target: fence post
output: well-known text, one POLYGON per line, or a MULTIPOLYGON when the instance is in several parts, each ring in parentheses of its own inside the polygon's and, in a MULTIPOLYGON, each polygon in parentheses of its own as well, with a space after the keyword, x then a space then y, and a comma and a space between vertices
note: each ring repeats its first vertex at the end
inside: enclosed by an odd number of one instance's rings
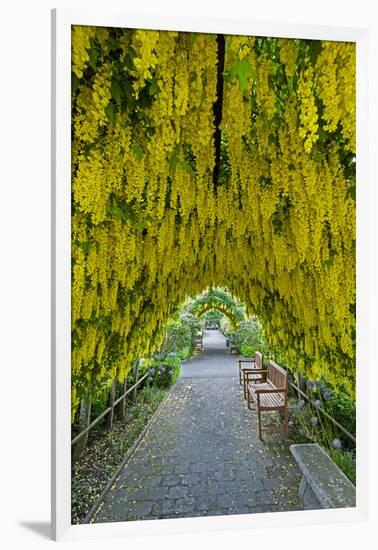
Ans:
MULTIPOLYGON (((140 360, 138 360, 134 365, 134 384, 136 383, 138 379, 138 375, 139 369, 140 360)), ((136 398, 137 388, 136 386, 133 391, 132 399, 134 403, 136 402, 136 398)))
MULTIPOLYGON (((126 397, 124 397, 121 402, 117 405, 115 412, 116 412, 117 416, 120 420, 125 420, 126 416, 126 397)), ((127 389, 127 375, 126 375, 122 385, 121 386, 121 394, 122 394, 126 393, 127 389)))
POLYGON ((299 389, 300 391, 300 376, 299 371, 297 366, 296 371, 297 385, 298 389, 297 391, 298 397, 298 401, 301 401, 302 399, 301 395, 299 389))
MULTIPOLYGON (((121 416, 122 420, 125 420, 126 414, 126 399, 125 397, 122 401, 121 406, 121 416)), ((124 380, 123 387, 123 393, 126 393, 127 389, 127 375, 126 375, 124 380)))
MULTIPOLYGON (((90 423, 91 405, 91 401, 87 398, 81 400, 79 414, 79 432, 83 431, 84 429, 88 427, 90 423)), ((74 447, 73 452, 73 461, 77 461, 85 450, 89 434, 89 431, 78 441, 74 447)))
POLYGON ((114 405, 116 390, 116 383, 115 379, 112 383, 109 396, 109 402, 108 406, 111 407, 111 411, 109 413, 107 417, 107 430, 110 430, 112 427, 114 415, 114 405))

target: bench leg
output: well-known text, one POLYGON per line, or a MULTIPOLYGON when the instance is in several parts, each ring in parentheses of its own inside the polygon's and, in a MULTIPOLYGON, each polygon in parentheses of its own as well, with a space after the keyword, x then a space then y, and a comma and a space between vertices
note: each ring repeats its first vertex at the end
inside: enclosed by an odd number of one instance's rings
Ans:
POLYGON ((254 411, 256 410, 256 406, 254 401, 248 388, 247 386, 247 404, 248 408, 252 411, 254 411))
POLYGON ((323 507, 321 503, 310 485, 306 479, 303 475, 301 481, 299 488, 299 498, 305 510, 323 509, 323 507))
POLYGON ((248 386, 244 386, 246 387, 246 393, 247 405, 248 409, 252 410, 251 407, 251 396, 248 386))
POLYGON ((243 386, 244 398, 247 399, 248 392, 247 387, 247 381, 244 371, 243 373, 243 386))
POLYGON ((262 421, 261 417, 261 413, 259 405, 257 405, 258 423, 258 435, 260 440, 262 440, 262 430, 261 421, 262 421))

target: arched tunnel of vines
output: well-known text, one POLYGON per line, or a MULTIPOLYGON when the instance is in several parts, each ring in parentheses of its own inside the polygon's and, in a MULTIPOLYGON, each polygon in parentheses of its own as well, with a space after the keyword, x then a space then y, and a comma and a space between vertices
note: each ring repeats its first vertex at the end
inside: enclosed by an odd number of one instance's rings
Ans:
POLYGON ((72 340, 73 412, 86 387, 116 378, 122 380, 136 358, 147 356, 160 346, 167 321, 188 295, 199 293, 211 285, 223 286, 245 303, 249 314, 259 316, 271 347, 280 351, 288 366, 295 366, 312 378, 326 377, 332 384, 345 383, 353 395, 355 375, 355 45, 351 43, 85 27, 73 27, 72 141, 72 340))
MULTIPOLYGON (((352 403, 355 395, 355 330, 356 157, 355 44, 346 42, 81 26, 72 26, 72 421, 77 423, 83 412, 79 405, 124 384, 139 361, 154 374, 157 359, 167 357, 166 369, 173 373, 171 339, 189 330, 193 342, 199 330, 217 328, 227 337, 227 344, 247 356, 259 349, 275 359, 297 378, 303 375, 307 381, 322 381, 335 392, 341 387, 352 403)), ((182 359, 194 351, 183 345, 182 359)))

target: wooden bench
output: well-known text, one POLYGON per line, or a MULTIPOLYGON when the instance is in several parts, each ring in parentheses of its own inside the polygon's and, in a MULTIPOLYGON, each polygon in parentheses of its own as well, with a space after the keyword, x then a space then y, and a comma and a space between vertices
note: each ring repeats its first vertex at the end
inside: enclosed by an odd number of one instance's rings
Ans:
POLYGON ((299 467, 303 474, 299 489, 299 497, 305 509, 340 508, 356 507, 356 488, 319 444, 296 444, 290 446, 290 450, 299 467))
POLYGON ((237 354, 237 349, 235 345, 234 344, 230 344, 229 347, 230 353, 233 354, 237 354))
POLYGON ((240 386, 243 382, 244 390, 244 396, 246 399, 246 376, 249 372, 249 380, 256 380, 263 381, 263 377, 262 374, 255 374, 254 372, 256 369, 261 370, 264 368, 263 360, 263 356, 260 352, 256 351, 254 358, 243 357, 238 360, 239 372, 239 380, 240 386))
POLYGON ((195 348, 198 350, 202 351, 203 349, 203 333, 201 332, 200 334, 199 332, 195 338, 195 348))
POLYGON ((287 436, 288 430, 288 372, 270 359, 267 369, 255 369, 254 374, 262 374, 264 381, 257 383, 249 379, 248 371, 245 375, 246 379, 246 395, 248 406, 253 411, 252 404, 253 402, 257 408, 258 422, 258 429, 259 437, 261 440, 263 431, 276 431, 280 427, 267 427, 263 428, 262 423, 261 413, 264 412, 278 411, 283 413, 283 426, 284 432, 287 436))

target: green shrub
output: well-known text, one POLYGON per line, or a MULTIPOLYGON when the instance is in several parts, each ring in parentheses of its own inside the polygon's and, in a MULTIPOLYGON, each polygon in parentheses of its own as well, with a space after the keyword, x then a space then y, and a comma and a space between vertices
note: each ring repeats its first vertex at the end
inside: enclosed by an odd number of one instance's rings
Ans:
POLYGON ((354 453, 350 451, 346 451, 338 449, 330 449, 328 451, 331 457, 338 466, 341 469, 354 485, 356 484, 356 461, 354 453))
POLYGON ((91 401, 91 417, 95 418, 100 415, 103 411, 108 405, 109 393, 111 384, 108 382, 97 385, 95 392, 92 392, 91 401))
POLYGON ((180 373, 181 367, 181 360, 175 352, 173 352, 163 359, 155 359, 152 364, 149 370, 150 373, 149 382, 155 386, 162 388, 166 388, 170 386, 175 382, 178 377, 180 373))
POLYGON ((191 348, 187 347, 182 349, 178 352, 177 351, 177 356, 178 356, 180 360, 184 360, 188 358, 191 354, 191 348))
POLYGON ((254 356, 255 351, 259 351, 265 355, 269 352, 266 340, 265 339, 262 327, 260 323, 257 319, 250 319, 240 323, 239 328, 227 334, 230 339, 230 342, 237 348, 238 352, 245 356, 254 356))
POLYGON ((339 391, 333 391, 330 398, 326 403, 325 408, 328 413, 348 431, 355 436, 356 432, 356 403, 347 395, 339 391))
POLYGON ((240 353, 245 357, 249 357, 253 356, 255 351, 256 351, 252 345, 245 343, 246 344, 242 343, 240 347, 240 353))
POLYGON ((160 355, 165 356, 173 352, 178 352, 178 351, 191 346, 192 341, 191 330, 189 326, 180 319, 169 322, 167 326, 165 338, 160 350, 160 355))
POLYGON ((192 354, 195 346, 195 341, 198 336, 201 332, 201 325, 200 321, 197 316, 190 313, 184 313, 181 318, 181 322, 189 329, 190 333, 190 341, 187 347, 182 348, 183 353, 182 354, 181 359, 185 359, 192 354), (188 350, 185 355, 183 351, 188 350))
POLYGON ((163 358, 172 353, 179 353, 182 359, 187 357, 192 353, 195 339, 200 329, 200 322, 193 314, 185 313, 181 318, 177 318, 169 322, 166 327, 166 334, 162 345, 159 351, 156 355, 160 358, 163 358))

